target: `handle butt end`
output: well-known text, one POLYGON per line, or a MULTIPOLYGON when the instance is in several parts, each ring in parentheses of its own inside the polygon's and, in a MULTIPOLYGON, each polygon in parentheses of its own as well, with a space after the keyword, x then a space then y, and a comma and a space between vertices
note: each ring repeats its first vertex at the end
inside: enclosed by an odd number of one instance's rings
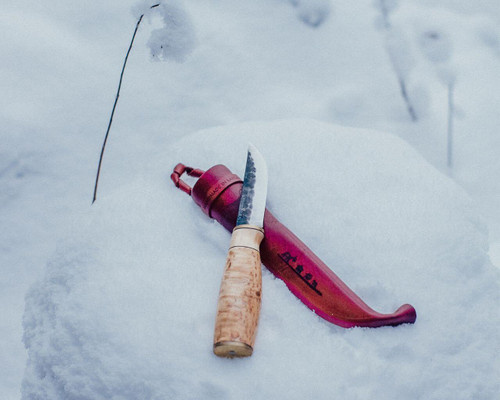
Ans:
POLYGON ((220 357, 230 358, 241 357, 247 357, 251 356, 253 352, 253 348, 249 345, 245 343, 241 342, 233 341, 221 341, 223 342, 218 342, 214 344, 213 350, 214 354, 220 357))

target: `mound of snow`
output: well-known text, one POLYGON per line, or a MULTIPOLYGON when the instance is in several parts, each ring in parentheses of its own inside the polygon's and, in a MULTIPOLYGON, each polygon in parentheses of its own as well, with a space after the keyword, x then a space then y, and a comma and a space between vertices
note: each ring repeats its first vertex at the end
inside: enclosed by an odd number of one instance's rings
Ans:
POLYGON ((487 235, 468 196, 448 178, 438 172, 402 140, 387 134, 299 120, 268 123, 251 123, 205 130, 180 140, 150 162, 149 175, 101 198, 77 219, 73 235, 62 240, 56 253, 48 262, 45 277, 27 293, 24 321, 25 341, 29 356, 22 389, 24 399, 262 399, 340 398, 351 399, 494 399, 498 394, 498 338, 499 270, 492 266, 487 255, 487 235), (344 329, 321 320, 290 293, 284 284, 264 269, 262 313, 253 357, 239 360, 219 359, 212 354, 212 338, 217 297, 230 234, 203 214, 187 195, 176 189, 167 177, 177 162, 205 169, 221 162, 242 177, 248 140, 257 146, 267 160, 269 169, 268 209, 294 232, 376 311, 391 312, 405 301, 415 306, 418 315, 416 324, 396 327, 344 329))

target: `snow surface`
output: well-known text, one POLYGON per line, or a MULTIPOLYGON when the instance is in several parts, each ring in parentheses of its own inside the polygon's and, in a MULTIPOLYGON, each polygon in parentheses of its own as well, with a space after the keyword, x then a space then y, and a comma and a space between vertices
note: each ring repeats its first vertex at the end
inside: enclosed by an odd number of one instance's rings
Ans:
MULTIPOLYGON (((477 210, 469 213, 472 220, 482 220, 488 231, 475 235, 491 247, 473 254, 490 257, 500 267, 500 134, 500 1, 426 0, 368 0, 348 2, 322 0, 186 1, 164 2, 149 13, 152 2, 133 0, 90 1, 76 3, 19 1, 3 4, 0 20, 3 28, 0 43, 1 122, 0 171, 0 300, 3 306, 0 321, 0 391, 2 399, 19 399, 27 356, 22 340, 26 290, 53 269, 55 248, 63 249, 74 217, 82 213, 80 225, 88 225, 103 202, 132 184, 163 186, 173 162, 195 156, 192 150, 180 152, 179 140, 198 130, 218 126, 234 126, 245 121, 271 121, 294 118, 307 118, 345 126, 377 129, 402 138, 467 193, 477 210), (103 165, 97 204, 89 210, 98 157, 116 91, 120 68, 139 14, 146 12, 129 59, 103 165), (453 84, 453 169, 446 168, 448 112, 448 87, 453 84), (415 110, 417 121, 411 121, 407 102, 415 110), (162 59, 175 62, 151 62, 152 52, 162 59), (402 97, 400 80, 404 80, 407 100, 402 97), (157 53, 164 45, 174 50, 157 53)), ((375 308, 390 310, 403 301, 414 301, 405 294, 399 298, 391 293, 376 295, 379 285, 393 291, 390 278, 364 285, 356 279, 368 279, 363 270, 340 275, 375 308)), ((336 251, 335 240, 344 245, 348 230, 325 235, 331 244, 318 246, 338 274, 342 263, 326 251, 336 251)), ((498 371, 498 364, 487 365, 494 348, 471 351, 472 361, 498 371)), ((226 234, 213 227, 211 246, 225 252, 226 234)), ((359 258, 371 259, 370 252, 378 251, 383 240, 378 233, 368 252, 356 247, 359 258)), ((319 223, 307 244, 320 243, 326 229, 319 223)), ((335 172, 317 169, 307 174, 322 182, 335 172)), ((297 232, 314 228, 294 218, 286 221, 297 232)), ((212 165, 216 154, 201 153, 195 163, 212 165)), ((272 208, 284 219, 290 215, 281 199, 272 208)), ((445 216, 436 215, 436 227, 446 232, 445 216)), ((76 227, 75 243, 83 243, 83 226, 76 227)), ((428 349, 444 351, 446 344, 440 340, 428 349)), ((465 295, 460 303, 462 314, 469 310, 465 295)), ((308 319, 309 312, 299 303, 296 308, 308 319)), ((457 388, 441 398, 457 398, 457 388)), ((60 264, 71 255, 61 250, 60 264)), ((70 367, 64 372, 68 377, 77 376, 70 367)), ((131 240, 142 241, 142 229, 131 240)), ((425 252, 438 252, 429 242, 425 252)), ((369 264, 360 261, 345 268, 369 264)), ((235 158, 232 168, 242 168, 235 158)), ((455 379, 454 368, 446 372, 455 379)), ((377 374, 364 379, 377 381, 377 374)), ((24 382, 34 382, 28 373, 24 382)), ((106 240, 113 243, 114 231, 106 240)), ((30 342, 43 339, 41 333, 30 342)), ((242 138, 238 148, 247 146, 242 138)), ((397 167, 403 172, 407 162, 397 167)), ((309 373, 309 382, 317 383, 309 373)), ((352 226, 362 229, 359 221, 352 226)), ((112 232, 111 224, 103 231, 112 232)), ((204 219, 194 218, 199 225, 204 219)))
MULTIPOLYGON (((196 40, 193 27, 189 16, 182 6, 182 3, 176 0, 165 3, 158 3, 159 5, 153 8, 149 7, 143 11, 150 19, 157 15, 161 16, 163 21, 163 26, 152 31, 148 44, 153 59, 159 61, 166 61, 171 60, 179 62, 183 62, 186 58, 195 48, 196 40)), ((151 5, 151 1, 148 1, 144 4, 151 5)))
POLYGON ((271 399, 338 398, 431 399, 495 399, 499 391, 497 350, 500 344, 497 332, 500 271, 489 262, 486 231, 467 193, 427 163, 413 148, 394 136, 373 131, 347 128, 306 120, 249 123, 200 131, 177 142, 174 148, 149 163, 150 176, 138 179, 103 197, 74 223, 75 227, 49 261, 45 277, 27 293, 24 325, 29 361, 23 385, 24 398, 71 399, 159 399, 172 398, 195 399, 271 399), (418 317, 416 325, 373 329, 345 329, 326 323, 299 302, 270 272, 264 274, 262 314, 254 355, 248 360, 221 360, 212 354, 212 337, 218 291, 230 236, 222 227, 205 216, 187 195, 176 189, 167 178, 177 160, 204 169, 222 162, 242 177, 248 141, 259 147, 268 162, 270 173, 268 207, 340 275, 369 304, 382 312, 391 312, 406 301, 416 306, 418 317))

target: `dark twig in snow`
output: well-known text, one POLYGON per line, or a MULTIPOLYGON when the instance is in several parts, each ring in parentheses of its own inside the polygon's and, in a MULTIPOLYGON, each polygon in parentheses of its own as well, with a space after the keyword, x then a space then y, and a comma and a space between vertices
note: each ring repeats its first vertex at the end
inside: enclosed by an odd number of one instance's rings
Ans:
POLYGON ((409 98, 406 88, 406 84, 404 79, 398 76, 399 80, 400 88, 402 97, 406 104, 408 112, 413 122, 417 121, 417 116, 412 104, 409 98))
POLYGON ((417 114, 408 93, 407 86, 407 77, 412 64, 408 49, 403 37, 398 36, 394 31, 393 27, 390 20, 390 14, 394 5, 392 2, 388 3, 387 0, 378 0, 378 7, 382 18, 383 28, 386 34, 386 48, 393 67, 396 73, 400 88, 401 95, 405 104, 412 121, 415 122, 418 120, 417 114))
MULTIPOLYGON (((145 14, 142 14, 139 18, 136 24, 135 28, 128 50, 125 57, 120 76, 119 83, 116 95, 111 114, 105 136, 100 155, 96 177, 93 196, 92 204, 96 201, 97 191, 100 172, 102 164, 103 156, 108 138, 118 100, 125 70, 129 55, 133 46, 134 40, 140 24, 145 14)), ((151 9, 159 6, 161 4, 156 4, 150 7, 151 9)))

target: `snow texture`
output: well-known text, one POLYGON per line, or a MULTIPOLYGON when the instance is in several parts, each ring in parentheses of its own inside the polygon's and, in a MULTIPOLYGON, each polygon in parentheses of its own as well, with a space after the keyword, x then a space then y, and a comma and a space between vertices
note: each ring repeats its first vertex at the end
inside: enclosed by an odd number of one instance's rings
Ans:
MULTIPOLYGON (((183 62, 196 46, 196 37, 194 28, 189 16, 184 7, 182 2, 177 0, 170 0, 157 3, 152 6, 155 8, 147 7, 142 7, 133 10, 135 15, 141 11, 149 16, 150 20, 157 14, 162 18, 162 27, 152 31, 147 44, 150 49, 152 59, 156 61, 170 61, 183 62)), ((149 2, 144 3, 149 5, 149 2)))
POLYGON ((307 25, 311 27, 316 28, 320 26, 329 16, 331 11, 331 7, 330 0, 289 0, 292 5, 297 8, 297 15, 299 19, 307 25))
MULTIPOLYGON (((203 218, 194 204, 176 190, 174 195, 167 176, 175 162, 181 161, 206 168, 218 161, 229 163, 242 174, 241 156, 221 149, 237 139, 225 137, 215 150, 209 137, 188 149, 189 134, 216 126, 235 126, 234 136, 244 128, 239 123, 297 118, 396 134, 449 179, 448 181, 422 161, 423 176, 439 176, 446 188, 430 184, 425 201, 418 196, 430 228, 429 240, 417 230, 411 244, 408 236, 422 221, 410 221, 401 239, 401 249, 390 225, 391 239, 367 223, 378 214, 382 227, 411 219, 393 215, 383 195, 374 196, 371 204, 357 182, 344 180, 344 172, 321 167, 317 159, 297 151, 313 145, 314 135, 302 136, 304 142, 266 155, 278 173, 271 187, 280 188, 288 197, 270 193, 270 207, 376 310, 391 311, 406 300, 414 304, 420 314, 416 326, 365 332, 364 330, 343 331, 316 319, 280 283, 265 277, 267 297, 294 317, 291 320, 271 308, 265 310, 255 357, 267 357, 269 374, 259 384, 278 393, 287 381, 295 380, 287 394, 326 393, 328 399, 350 392, 351 398, 385 398, 380 381, 404 376, 415 394, 448 391, 439 398, 489 398, 500 375, 491 355, 499 352, 497 348, 476 345, 497 339, 489 324, 488 309, 477 306, 471 291, 477 291, 482 302, 496 278, 486 284, 485 268, 477 267, 478 277, 468 277, 473 271, 463 266, 483 265, 479 260, 487 251, 472 251, 468 238, 488 243, 490 260, 500 269, 500 2, 498 0, 361 0, 354 3, 328 0, 84 1, 75 3, 47 0, 41 2, 4 1, 0 21, 0 396, 2 400, 20 400, 22 383, 26 393, 43 393, 44 390, 77 392, 101 377, 110 399, 129 396, 158 382, 156 387, 196 380, 190 393, 210 392, 226 381, 213 368, 252 372, 260 359, 228 364, 208 361, 213 311, 205 302, 214 301, 220 270, 200 289, 198 260, 184 271, 185 257, 176 272, 194 273, 186 305, 164 296, 156 246, 167 241, 185 254, 198 251, 183 241, 194 242, 204 255, 203 265, 220 268, 229 237, 219 227, 203 218), (194 331, 195 338, 203 335, 203 353, 173 348, 169 337, 162 334, 175 330, 146 314, 140 324, 128 319, 140 313, 124 308, 118 318, 117 303, 131 305, 125 290, 157 307, 162 298, 181 308, 169 319, 182 321, 176 329, 181 343, 194 331), (129 57, 102 168, 97 201, 89 211, 99 155, 127 48, 139 16, 144 15, 129 57), (428 201, 465 205, 465 197, 452 182, 464 189, 478 211, 468 213, 471 222, 480 218, 489 229, 481 233, 464 234, 469 224, 456 208, 430 207, 428 201), (344 230, 318 222, 315 188, 305 194, 311 178, 344 214, 330 208, 328 219, 344 230), (426 309, 442 310, 445 302, 459 298, 451 310, 441 312, 445 323, 457 315, 480 322, 474 331, 454 322, 456 332, 426 309), (408 328, 418 351, 389 351, 393 336, 408 328), (145 260, 136 263, 144 270, 130 272, 130 261, 113 236, 123 239, 145 260), (428 277, 422 272, 403 279, 396 274, 396 265, 415 269, 441 261, 428 277), (143 361, 142 365, 130 366, 145 354, 168 353, 157 368, 143 361), (172 240, 160 220, 194 230, 172 240), (447 127, 453 127, 453 168, 447 168, 447 127), (387 37, 397 32, 405 39, 388 54, 387 37), (26 307, 26 343, 29 343, 29 369, 24 347, 22 317, 26 307), (401 76, 407 98, 419 119, 412 121, 403 97, 401 76), (155 58, 168 57, 167 62, 153 62, 149 42, 154 30, 155 58), (296 370, 300 356, 319 366, 296 370), (291 191, 298 190, 303 204, 291 204, 291 191), (108 266, 121 260, 128 276, 108 266), (88 344, 101 338, 103 356, 88 344), (104 264, 101 280, 88 269, 104 264), (289 328, 285 343, 277 345, 284 325, 289 328), (393 291, 425 288, 415 296, 393 291), (391 62, 391 57, 401 61, 400 77, 391 62), (197 377, 187 376, 201 368, 212 369, 197 377), (288 354, 279 365, 268 357, 288 354), (69 243, 72 220, 81 213, 69 243), (73 287, 85 293, 78 304, 73 287), (113 243, 105 261, 104 242, 113 243), (116 199, 129 188, 131 198, 116 199), (359 211, 363 199, 371 213, 359 211), (129 202, 136 198, 140 217, 129 202), (442 296, 435 295, 448 276, 442 296), (199 300, 199 311, 186 310, 199 300), (304 348, 284 348, 299 341, 304 348), (112 273, 117 287, 107 286, 112 273), (143 204, 135 191, 145 191, 143 204), (485 387, 474 397, 472 387, 485 387), (402 250, 413 249, 402 261, 402 250), (356 199, 341 196, 356 191, 356 199), (118 350, 111 361, 110 346, 118 350), (448 228, 449 219, 461 226, 448 228), (326 193, 325 183, 337 190, 326 193), (39 281, 26 299, 28 288, 39 281), (320 356, 333 355, 328 363, 320 356), (310 345, 317 353, 305 353, 310 345), (299 172, 295 177, 283 169, 299 172)), ((398 181, 383 182, 394 193, 397 185, 403 193, 411 182, 404 175, 409 162, 400 157, 398 181)), ((418 207, 411 201, 392 205, 401 215, 412 215, 418 207)), ((331 147, 331 163, 346 162, 345 148, 331 147)), ((385 154, 376 143, 368 155, 385 154)), ((498 310, 498 293, 490 295, 498 310)))
POLYGON ((60 245, 48 264, 45 276, 27 293, 23 336, 30 356, 22 387, 24 399, 256 399, 348 398, 353 399, 496 399, 499 392, 498 338, 500 271, 489 262, 487 233, 470 198, 460 187, 425 161, 413 148, 395 136, 375 131, 342 127, 309 120, 286 120, 278 122, 248 123, 204 130, 181 139, 167 152, 150 160, 148 178, 139 178, 103 197, 74 223, 74 230, 60 245), (281 281, 264 271, 262 313, 253 357, 240 360, 219 359, 212 354, 212 336, 218 290, 230 234, 203 214, 189 197, 174 187, 167 177, 177 161, 204 169, 221 162, 242 177, 249 140, 264 154, 269 166, 268 208, 322 258, 348 285, 376 310, 389 313, 406 301, 415 306, 418 316, 416 324, 396 327, 344 329, 321 320, 290 293, 281 281))

